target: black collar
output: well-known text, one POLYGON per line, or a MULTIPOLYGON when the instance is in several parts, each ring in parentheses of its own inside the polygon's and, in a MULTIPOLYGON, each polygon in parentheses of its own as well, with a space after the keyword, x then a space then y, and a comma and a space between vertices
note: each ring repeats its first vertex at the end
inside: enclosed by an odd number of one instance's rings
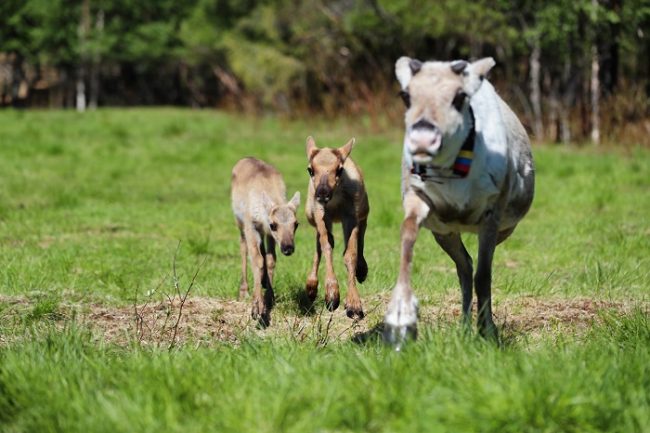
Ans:
POLYGON ((456 158, 452 167, 448 168, 442 168, 427 164, 420 164, 414 163, 411 169, 411 173, 419 176, 424 181, 436 181, 436 179, 456 179, 465 178, 469 173, 473 159, 476 134, 475 127, 475 119, 473 111, 470 105, 469 110, 472 125, 468 134, 456 158), (451 174, 447 172, 451 170, 451 174))

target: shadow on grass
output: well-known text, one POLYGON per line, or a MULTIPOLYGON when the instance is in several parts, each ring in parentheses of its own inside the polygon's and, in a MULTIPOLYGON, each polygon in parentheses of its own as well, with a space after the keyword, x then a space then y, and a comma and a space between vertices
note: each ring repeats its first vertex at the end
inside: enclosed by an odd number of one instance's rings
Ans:
POLYGON ((291 296, 294 303, 297 307, 300 314, 311 317, 316 315, 317 311, 316 312, 315 300, 312 300, 307 294, 303 286, 293 287, 292 289, 291 296))
POLYGON ((351 337, 351 342, 361 345, 375 344, 383 342, 383 335, 384 323, 380 322, 373 327, 366 331, 357 333, 351 337))

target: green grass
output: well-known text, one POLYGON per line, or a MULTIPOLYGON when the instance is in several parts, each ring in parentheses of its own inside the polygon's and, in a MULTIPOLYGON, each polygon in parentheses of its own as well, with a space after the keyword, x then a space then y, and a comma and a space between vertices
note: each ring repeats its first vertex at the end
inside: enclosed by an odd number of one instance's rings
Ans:
MULTIPOLYGON (((435 431, 464 432, 650 431, 649 403, 650 387, 650 335, 647 312, 642 308, 627 317, 609 313, 583 333, 546 332, 534 340, 522 336, 500 349, 463 335, 448 324, 422 327, 422 338, 402 354, 393 353, 374 340, 364 344, 337 342, 322 347, 315 336, 302 341, 254 330, 240 336, 240 346, 217 343, 209 348, 188 345, 170 352, 114 345, 82 327, 63 305, 67 303, 125 306, 158 286, 170 274, 176 245, 181 242, 176 265, 185 282, 204 260, 192 294, 233 300, 237 295, 239 275, 238 234, 229 204, 230 169, 241 156, 255 155, 276 165, 284 174, 289 195, 298 189, 305 196, 307 179, 304 145, 306 135, 314 134, 319 145, 338 146, 354 135, 358 140, 352 156, 364 170, 371 207, 366 243, 370 277, 360 288, 362 297, 389 293, 397 273, 401 212, 399 178, 401 125, 390 126, 383 132, 372 132, 364 120, 287 121, 236 116, 218 112, 168 109, 94 111, 90 113, 0 111, 0 293, 6 301, 0 300, 0 432, 37 431, 435 431), (16 320, 10 300, 20 296, 29 301, 16 320)), ((544 299, 568 299, 582 296, 642 305, 650 296, 650 150, 615 150, 544 146, 534 149, 537 166, 537 195, 530 213, 507 242, 498 248, 494 268, 495 302, 528 295, 544 299)), ((432 305, 445 295, 459 293, 453 265, 427 233, 421 232, 416 245, 412 282, 423 306, 432 305)), ((301 205, 296 255, 278 258, 276 289, 279 311, 298 311, 294 298, 304 282, 314 249, 313 229, 306 223, 301 205)), ((341 237, 337 227, 336 270, 343 277, 341 237)), ((475 255, 476 238, 465 236, 469 251, 475 255)))

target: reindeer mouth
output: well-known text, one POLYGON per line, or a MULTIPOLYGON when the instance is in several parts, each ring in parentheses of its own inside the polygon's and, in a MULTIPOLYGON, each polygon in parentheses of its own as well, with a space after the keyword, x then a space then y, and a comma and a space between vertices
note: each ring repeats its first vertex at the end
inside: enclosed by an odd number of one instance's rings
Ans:
POLYGON ((421 150, 418 151, 412 154, 413 162, 416 164, 425 164, 429 163, 433 160, 433 156, 432 152, 421 150))

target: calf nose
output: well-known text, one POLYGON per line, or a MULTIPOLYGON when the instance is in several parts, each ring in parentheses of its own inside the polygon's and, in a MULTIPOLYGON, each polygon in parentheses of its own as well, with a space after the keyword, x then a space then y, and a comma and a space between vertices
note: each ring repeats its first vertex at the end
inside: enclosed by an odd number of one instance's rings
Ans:
POLYGON ((331 192, 329 189, 318 186, 315 193, 317 201, 321 203, 326 203, 330 200, 331 196, 331 192))
POLYGON ((286 256, 290 256, 294 251, 294 245, 282 245, 281 248, 281 252, 286 256))

